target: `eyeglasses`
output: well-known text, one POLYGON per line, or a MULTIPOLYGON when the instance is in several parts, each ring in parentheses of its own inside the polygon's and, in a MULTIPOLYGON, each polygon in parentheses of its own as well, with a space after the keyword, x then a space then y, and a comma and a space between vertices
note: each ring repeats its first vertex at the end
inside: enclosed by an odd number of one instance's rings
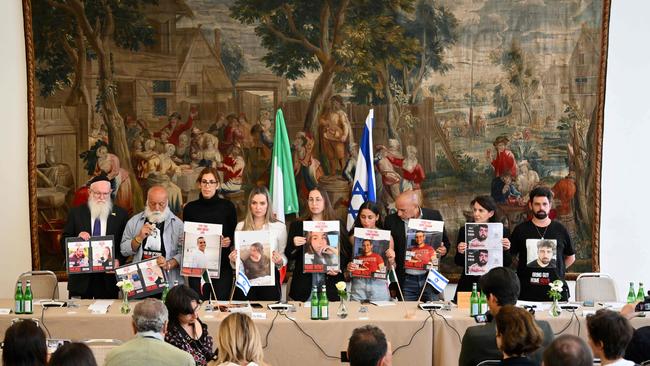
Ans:
POLYGON ((206 180, 201 180, 200 184, 201 183, 203 185, 209 186, 210 185, 215 185, 219 182, 211 180, 210 181, 206 180))
POLYGON ((92 195, 97 198, 103 198, 107 197, 111 194, 112 190, 107 192, 99 192, 91 190, 92 195))

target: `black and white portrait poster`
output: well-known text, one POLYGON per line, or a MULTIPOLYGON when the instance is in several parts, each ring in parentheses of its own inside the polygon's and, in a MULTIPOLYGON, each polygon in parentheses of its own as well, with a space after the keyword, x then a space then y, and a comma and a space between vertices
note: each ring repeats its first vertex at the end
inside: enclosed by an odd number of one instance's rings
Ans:
POLYGON ((466 223, 465 230, 467 245, 467 249, 465 252, 465 274, 470 275, 483 275, 493 268, 503 266, 503 252, 502 248, 503 230, 503 225, 500 223, 466 223))

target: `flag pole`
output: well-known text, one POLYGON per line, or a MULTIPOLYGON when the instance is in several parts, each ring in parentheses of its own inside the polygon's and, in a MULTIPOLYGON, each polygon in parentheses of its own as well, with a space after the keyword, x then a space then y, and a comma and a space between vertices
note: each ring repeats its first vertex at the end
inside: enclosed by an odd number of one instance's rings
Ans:
POLYGON ((428 285, 428 281, 425 280, 425 283, 419 296, 417 301, 420 302, 427 285, 428 285))
POLYGON ((406 318, 410 318, 408 312, 408 307, 405 300, 402 290, 396 275, 395 266, 391 264, 390 271, 392 271, 395 277, 397 286, 398 287, 398 291, 405 309, 406 317, 406 318))

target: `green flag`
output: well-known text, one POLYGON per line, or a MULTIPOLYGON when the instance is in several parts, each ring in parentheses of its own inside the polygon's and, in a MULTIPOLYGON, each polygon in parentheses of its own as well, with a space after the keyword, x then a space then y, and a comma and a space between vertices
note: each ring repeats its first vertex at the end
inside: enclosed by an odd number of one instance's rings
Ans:
POLYGON ((282 110, 278 109, 276 114, 275 135, 273 146, 271 175, 270 184, 270 192, 272 197, 273 205, 272 209, 277 219, 284 222, 285 218, 285 214, 293 213, 297 213, 299 208, 294 174, 293 173, 293 165, 289 142, 282 110))

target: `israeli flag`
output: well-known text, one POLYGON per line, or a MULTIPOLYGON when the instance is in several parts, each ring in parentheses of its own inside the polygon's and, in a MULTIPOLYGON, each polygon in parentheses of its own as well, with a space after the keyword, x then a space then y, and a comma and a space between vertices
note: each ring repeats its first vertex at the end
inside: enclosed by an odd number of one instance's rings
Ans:
POLYGON ((243 266, 244 265, 240 265, 239 268, 236 281, 236 287, 238 287, 243 292, 246 297, 251 287, 251 284, 244 271, 243 266))
POLYGON ((429 272, 427 276, 427 283, 431 285, 433 287, 439 292, 443 292, 444 288, 448 285, 449 280, 436 270, 432 268, 429 272))
POLYGON ((351 230, 358 213, 359 207, 366 201, 376 202, 376 183, 373 162, 373 145, 372 134, 374 110, 371 108, 366 118, 359 149, 359 153, 357 158, 355 175, 354 177, 349 208, 348 207, 347 225, 347 229, 351 230))

